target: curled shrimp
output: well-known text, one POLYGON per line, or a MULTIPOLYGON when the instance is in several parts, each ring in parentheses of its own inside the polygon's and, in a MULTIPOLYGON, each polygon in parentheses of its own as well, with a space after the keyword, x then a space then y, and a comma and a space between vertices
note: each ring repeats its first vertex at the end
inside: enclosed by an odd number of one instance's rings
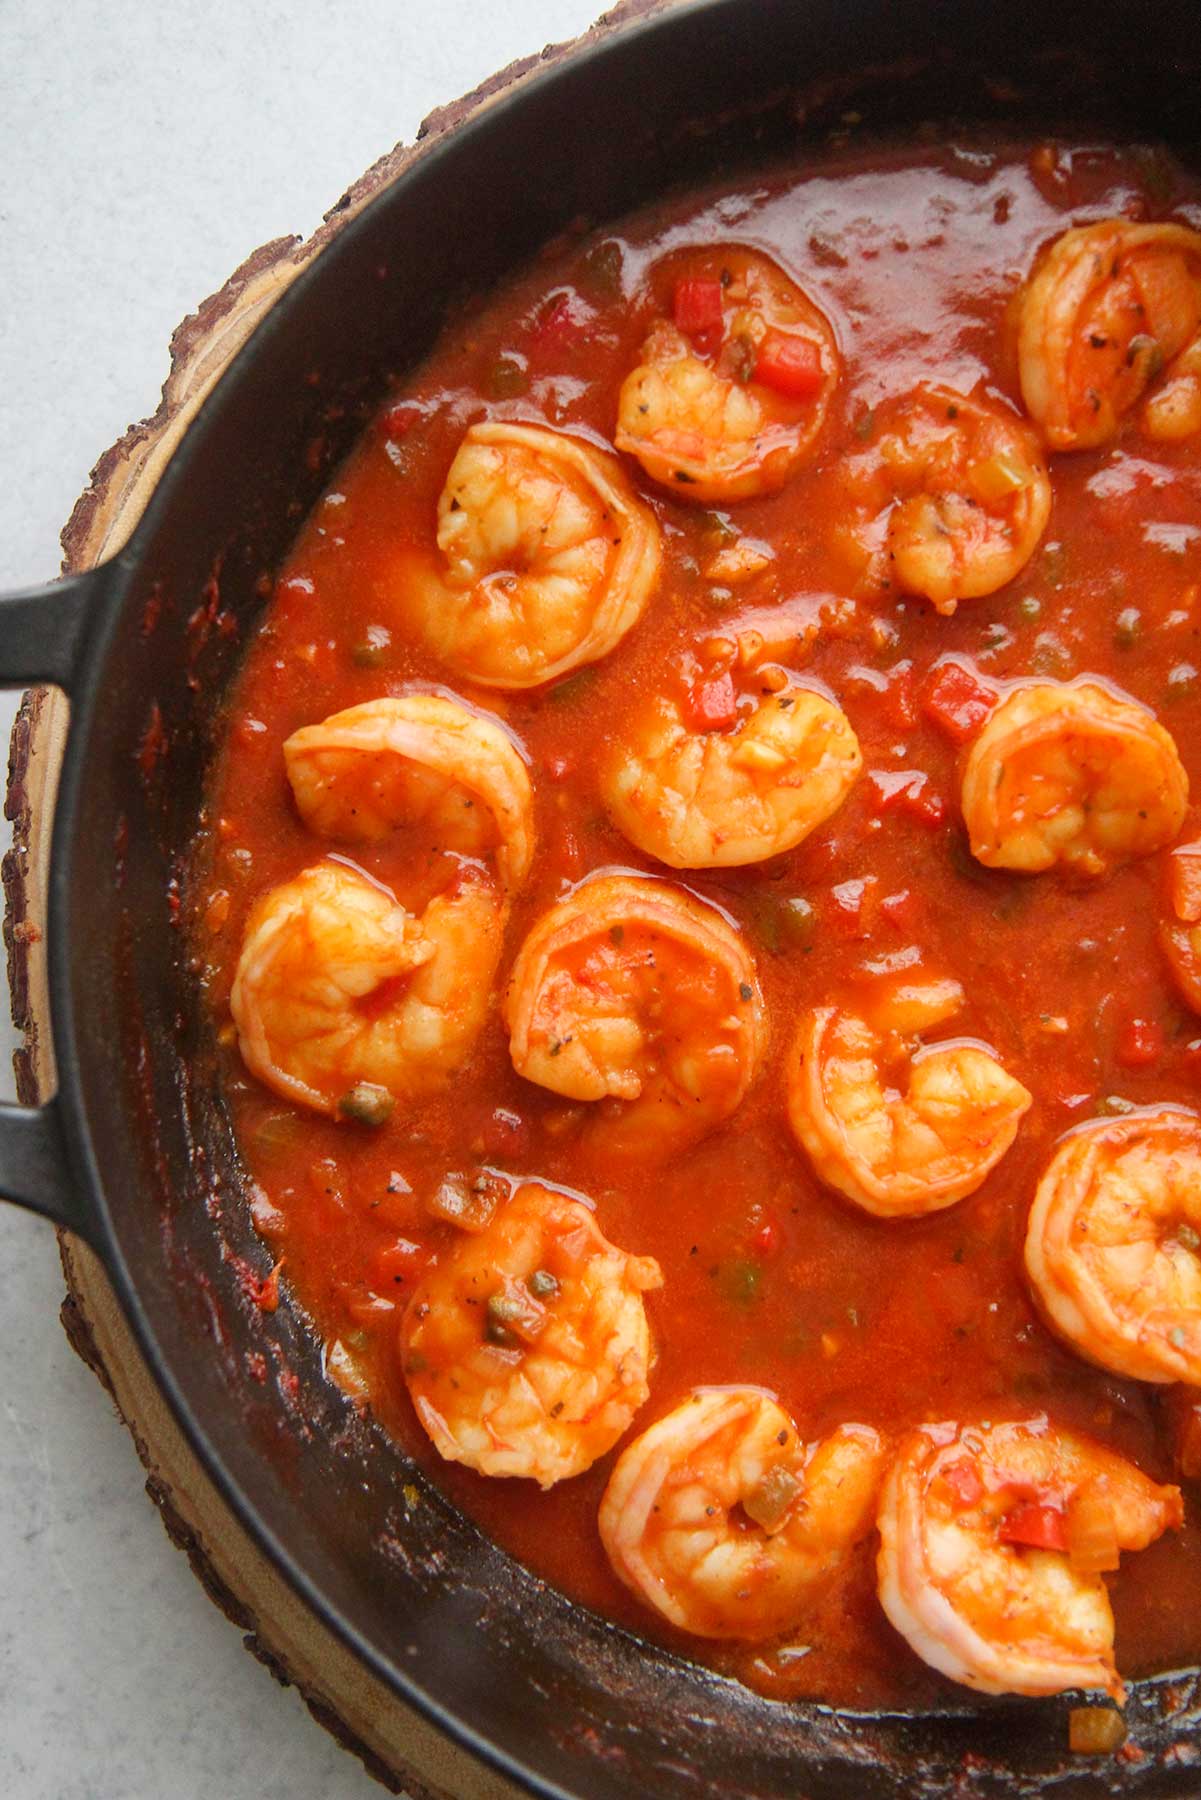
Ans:
POLYGON ((336 861, 313 866, 261 896, 249 915, 230 997, 242 1058, 252 1073, 285 1098, 335 1117, 354 1116, 354 1093, 363 1083, 394 1099, 415 1099, 437 1089, 466 1062, 486 1017, 502 939, 504 908, 496 889, 468 868, 415 919, 376 883, 336 861))
POLYGON ((944 1023, 961 1008, 964 996, 957 981, 930 979, 895 985, 853 1009, 823 1005, 802 1019, 786 1074, 791 1127, 821 1180, 866 1210, 880 1217, 915 1216, 949 1207, 977 1189, 1009 1149, 1033 1097, 983 1045, 959 1040, 914 1049, 920 1033, 944 1023), (908 1079, 903 1093, 891 1080, 908 1062, 908 1079))
POLYGON ((544 1489, 581 1473, 614 1445, 648 1396, 651 1341, 642 1295, 662 1285, 655 1259, 630 1255, 607 1241, 587 1204, 534 1183, 525 1183, 479 1234, 467 1235, 430 1271, 414 1293, 402 1320, 401 1347, 404 1373, 419 1419, 441 1455, 487 1475, 531 1478, 544 1489))
POLYGON ((879 1594, 888 1619, 923 1660, 952 1679, 981 1692, 1044 1695, 1071 1689, 1102 1689, 1121 1702, 1125 1693, 1114 1662, 1114 1621, 1102 1573, 1117 1568, 1120 1552, 1142 1549, 1184 1519, 1179 1488, 1157 1485, 1116 1453, 1036 1419, 1021 1422, 974 1426, 951 1424, 925 1425, 903 1441, 886 1479, 880 1505, 879 1594))
POLYGON ((840 373, 840 361, 831 322, 779 267, 763 255, 737 246, 719 246, 674 257, 656 272, 657 287, 674 282, 673 320, 658 318, 643 345, 640 364, 625 378, 619 398, 616 446, 639 460, 648 475, 683 500, 704 503, 733 501, 782 488, 820 432, 840 373))
POLYGON ((758 699, 751 710, 735 716, 727 730, 694 728, 673 696, 657 695, 612 748, 602 773, 602 793, 615 820, 630 842, 675 868, 737 866, 759 861, 795 847, 839 808, 863 766, 856 734, 840 707, 819 694, 791 685, 758 699))
POLYGON ((927 597, 941 615, 954 614, 959 601, 993 593, 1017 576, 1037 548, 1050 514, 1052 491, 1043 455, 1030 428, 1006 408, 986 398, 930 384, 879 410, 867 449, 850 463, 845 478, 856 501, 873 515, 860 540, 869 559, 867 581, 927 597))
POLYGON ((1148 709, 1130 699, 1120 699, 1093 682, 1023 684, 1009 693, 986 721, 971 746, 962 781, 962 807, 975 857, 987 866, 1035 873, 1061 864, 1078 874, 1097 877, 1126 860, 1160 849, 1178 834, 1186 812, 1189 783, 1174 742, 1148 709))
POLYGON ((1201 1119, 1182 1110, 1166 1107, 1086 1124, 1061 1142, 1039 1184, 1030 1214, 1025 1244, 1025 1265, 1036 1294, 1052 1326, 1084 1357, 1118 1374, 1147 1382, 1201 1382, 1201 1119))
POLYGON ((482 856, 494 851, 498 869, 507 888, 518 888, 528 872, 534 849, 533 800, 526 767, 513 741, 497 722, 439 694, 417 693, 398 698, 380 698, 345 710, 293 733, 283 745, 287 772, 300 814, 311 831, 347 842, 376 842, 403 826, 422 824, 432 830, 440 847, 463 855, 482 856))
POLYGON ((844 1424, 820 1442, 804 1444, 793 1421, 770 1393, 757 1387, 702 1388, 640 1435, 621 1453, 601 1503, 599 1525, 602 1542, 617 1575, 643 1601, 680 1629, 702 1637, 754 1640, 778 1636, 798 1623, 811 1596, 869 1531, 885 1460, 884 1444, 873 1428, 844 1424))
POLYGON ((718 912, 675 887, 646 878, 604 875, 590 880, 539 919, 525 939, 514 964, 505 1003, 513 1067, 523 1077, 577 1102, 619 1102, 620 1114, 603 1122, 608 1146, 663 1153, 714 1128, 739 1106, 760 1065, 767 1043, 767 1016, 753 961, 735 929, 718 912))
POLYGON ((1141 409, 1140 422, 1147 436, 1160 441, 1178 441, 1201 433, 1201 334, 1198 334, 1169 365, 1163 377, 1149 394, 1141 409))
MULTIPOLYGON (((1026 408, 1052 450, 1096 447, 1111 441, 1165 367, 1189 347, 1201 323, 1201 235, 1177 224, 1138 224, 1112 219, 1067 231, 1052 246, 1034 272, 1022 299, 1018 340, 1020 380, 1026 408)), ((1152 395, 1147 423, 1154 434, 1157 416, 1152 395)), ((1189 370, 1169 370, 1169 377, 1189 370)))
POLYGON ((450 469, 438 506, 437 544, 444 564, 410 554, 400 565, 401 604, 415 599, 421 629, 432 649, 461 676, 484 686, 512 689, 530 688, 606 656, 639 620, 657 584, 661 559, 660 532, 652 513, 635 497, 618 459, 571 436, 542 427, 495 421, 474 424, 466 433, 450 469))

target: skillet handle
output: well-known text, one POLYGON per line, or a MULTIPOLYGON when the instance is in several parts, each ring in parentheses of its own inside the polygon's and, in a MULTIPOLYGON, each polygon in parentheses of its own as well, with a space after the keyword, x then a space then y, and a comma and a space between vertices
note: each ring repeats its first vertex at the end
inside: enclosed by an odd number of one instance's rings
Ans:
POLYGON ((88 621, 96 614, 111 583, 114 564, 103 564, 98 567, 28 591, 0 596, 0 688, 19 688, 29 685, 54 684, 69 692, 88 621))
MULTIPOLYGON (((88 627, 100 610, 114 571, 112 563, 34 590, 0 597, 0 688, 53 683, 70 694, 88 627)), ((0 1102, 0 1195, 39 1213, 95 1244, 100 1233, 70 1172, 57 1100, 52 1099, 39 1108, 0 1102)))
POLYGON ((33 1211, 68 1229, 98 1249, 99 1228, 75 1186, 67 1160, 56 1098, 36 1108, 0 1101, 0 1197, 33 1211))

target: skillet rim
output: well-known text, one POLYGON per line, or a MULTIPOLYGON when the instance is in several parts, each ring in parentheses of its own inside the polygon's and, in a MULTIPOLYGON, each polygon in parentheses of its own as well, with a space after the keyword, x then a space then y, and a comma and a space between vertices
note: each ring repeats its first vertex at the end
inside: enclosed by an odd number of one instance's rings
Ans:
MULTIPOLYGON (((101 1255, 150 1372, 210 1480, 241 1525, 299 1597, 363 1665, 456 1744, 530 1792, 571 1800, 571 1793, 483 1737, 349 1623, 267 1525, 230 1472, 182 1394, 138 1297, 138 1285, 119 1247, 88 1126, 76 1051, 75 1017, 64 945, 69 940, 71 854, 85 754, 84 745, 96 733, 102 671, 110 654, 142 552, 170 508, 206 435, 233 402, 239 383, 269 339, 306 305, 312 284, 319 284, 332 259, 344 254, 401 183, 436 169, 444 157, 487 137, 496 121, 559 78, 565 66, 603 60, 617 46, 670 29, 680 14, 730 11, 732 0, 651 0, 651 9, 631 17, 602 19, 594 31, 559 49, 557 59, 541 70, 516 66, 517 85, 497 94, 480 89, 483 104, 428 144, 417 143, 412 159, 307 264, 241 348, 200 408, 160 478, 143 515, 116 563, 124 565, 88 631, 72 694, 73 716, 56 808, 47 903, 51 1024, 58 1055, 60 1104, 71 1125, 65 1135, 72 1167, 92 1201, 101 1255)), ((887 1710, 866 1717, 918 1720, 931 1715, 887 1710)))

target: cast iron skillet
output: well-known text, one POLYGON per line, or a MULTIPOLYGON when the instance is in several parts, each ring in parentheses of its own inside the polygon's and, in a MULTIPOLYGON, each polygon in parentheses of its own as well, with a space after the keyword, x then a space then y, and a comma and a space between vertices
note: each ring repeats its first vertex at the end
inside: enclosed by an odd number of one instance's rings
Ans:
POLYGON ((271 312, 207 402, 168 469, 132 541, 115 561, 42 594, 12 596, 0 609, 0 681, 59 683, 71 696, 72 720, 54 827, 48 946, 59 1095, 41 1110, 0 1110, 0 1190, 78 1232, 100 1253, 155 1377, 224 1498, 313 1609, 393 1689, 458 1740, 539 1794, 781 1797, 989 1794, 1197 1794, 1201 1687, 1192 1674, 1136 1686, 1129 1710, 1141 1761, 1069 1764, 1065 1702, 983 1704, 965 1693, 924 1716, 851 1716, 768 1703, 576 1610, 482 1539, 323 1378, 316 1343, 286 1307, 268 1320, 246 1302, 230 1254, 266 1266, 247 1218, 230 1130, 212 1079, 210 1048, 166 898, 190 839, 238 642, 193 618, 210 577, 244 638, 257 613, 256 580, 274 564, 388 380, 427 351, 450 302, 489 285, 579 214, 602 220, 721 168, 819 144, 849 107, 883 135, 964 122, 1170 142, 1185 157, 1195 150, 1201 5, 1100 0, 700 0, 641 17, 529 81, 438 142, 341 232, 271 312), (134 753, 158 704, 168 749, 149 771, 134 753), (275 1379, 254 1381, 246 1359, 265 1353, 275 1379), (318 434, 330 450, 321 470, 305 452, 318 434), (422 1493, 413 1510, 400 1499, 406 1482, 422 1493))

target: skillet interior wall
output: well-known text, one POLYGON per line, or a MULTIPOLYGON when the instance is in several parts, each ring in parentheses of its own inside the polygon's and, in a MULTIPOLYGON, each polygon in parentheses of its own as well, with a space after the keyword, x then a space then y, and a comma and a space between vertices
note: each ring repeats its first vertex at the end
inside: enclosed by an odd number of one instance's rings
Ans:
MULTIPOLYGON (((954 1705, 939 1721, 835 1721, 811 1707, 781 1710, 578 1613, 487 1545, 323 1379, 317 1346, 287 1307, 267 1317, 248 1301, 243 1266, 267 1266, 250 1224, 169 897, 193 831, 227 681, 259 607, 258 578, 276 562, 388 381, 427 351, 450 307, 487 287, 580 214, 600 222, 724 167, 819 150, 850 108, 883 136, 932 120, 950 137, 961 123, 1168 141, 1189 155, 1201 62, 1201 8, 1180 6, 1046 6, 719 0, 661 18, 645 36, 618 37, 514 109, 501 104, 350 225, 292 291, 206 409, 138 535, 144 554, 76 711, 79 733, 104 732, 74 780, 69 858, 59 859, 69 907, 74 1048, 59 1046, 67 1081, 78 1083, 109 1198, 113 1232, 162 1358, 219 1457, 284 1547, 363 1641, 509 1752, 575 1792, 795 1795, 800 1766, 810 1795, 956 1792, 966 1750, 981 1757, 979 1793, 1050 1777, 1063 1759, 1064 1707, 954 1705), (421 1491, 414 1509, 401 1499, 405 1483, 421 1491)), ((1152 1687, 1136 1701, 1146 1762, 1122 1771, 1122 1793, 1193 1793, 1191 1771, 1158 1760, 1189 1714, 1161 1723, 1152 1687)), ((1116 1773, 1085 1766, 1058 1793, 1118 1792, 1116 1773)))

